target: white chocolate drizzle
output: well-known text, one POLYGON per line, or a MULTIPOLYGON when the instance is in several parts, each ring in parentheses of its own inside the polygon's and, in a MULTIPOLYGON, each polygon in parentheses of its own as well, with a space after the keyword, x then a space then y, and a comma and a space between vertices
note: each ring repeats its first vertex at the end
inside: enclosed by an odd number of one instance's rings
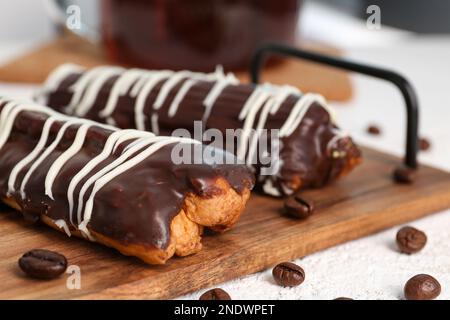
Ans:
POLYGON ((63 229, 67 236, 71 237, 71 233, 69 228, 67 224, 63 219, 59 219, 54 222, 55 225, 61 229, 63 229))
POLYGON ((66 108, 65 112, 69 114, 75 114, 75 111, 81 100, 86 89, 91 81, 100 75, 102 71, 108 70, 108 67, 98 67, 90 70, 86 72, 80 77, 76 83, 72 85, 70 89, 74 92, 71 100, 66 108))
POLYGON ((80 66, 71 63, 67 63, 59 66, 50 74, 46 81, 45 87, 40 88, 35 92, 33 96, 33 100, 40 104, 45 104, 46 100, 46 96, 50 93, 56 91, 62 83, 69 76, 75 72, 81 72, 85 69, 80 66))
POLYGON ((8 184, 8 194, 12 194, 15 190, 14 185, 18 175, 21 171, 23 169, 35 159, 44 148, 47 142, 50 129, 53 124, 59 118, 52 116, 46 120, 43 128, 41 136, 37 144, 31 153, 19 162, 13 169, 9 177, 8 184))
POLYGON ((106 82, 110 78, 119 74, 122 70, 122 68, 112 68, 104 70, 98 76, 93 78, 87 87, 81 101, 77 104, 74 113, 77 116, 82 117, 86 115, 86 114, 92 107, 95 102, 95 100, 98 96, 98 93, 106 82))
POLYGON ((263 190, 266 194, 271 195, 275 197, 277 197, 281 196, 281 194, 279 190, 273 185, 273 181, 270 179, 266 179, 264 182, 263 186, 263 190))
POLYGON ((62 82, 63 81, 69 76, 75 72, 81 72, 85 69, 84 68, 75 64, 67 63, 68 64, 63 64, 56 68, 51 74, 46 81, 46 88, 50 90, 56 90, 62 82))
MULTIPOLYGON (((78 185, 80 181, 84 178, 98 165, 116 151, 117 147, 124 142, 130 140, 140 138, 144 136, 150 136, 153 134, 134 130, 123 130, 114 132, 109 136, 101 153, 87 163, 72 179, 69 185, 67 193, 68 201, 69 205, 70 221, 73 226, 75 224, 72 220, 72 216, 74 205, 74 198, 73 194, 75 189, 78 185)), ((82 196, 80 198, 79 206, 82 206, 82 196)), ((83 192, 83 196, 85 192, 83 192)))
POLYGON ((158 135, 159 133, 158 116, 157 112, 151 115, 151 130, 154 134, 158 135))
POLYGON ((193 79, 190 79, 186 81, 185 82, 177 93, 174 99, 169 108, 168 112, 168 116, 170 117, 174 117, 177 111, 180 104, 188 92, 198 81, 193 79))
MULTIPOLYGON (((191 139, 172 137, 150 137, 143 141, 150 145, 132 158, 120 163, 113 169, 96 180, 90 195, 85 205, 84 214, 84 219, 79 226, 79 230, 89 236, 89 232, 87 226, 91 218, 93 210, 94 198, 97 193, 108 183, 116 177, 137 165, 161 148, 169 144, 176 143, 192 143, 191 139)), ((132 147, 124 153, 133 153, 132 147)), ((137 145, 134 148, 142 146, 137 145)))
POLYGON ((58 147, 68 129, 76 125, 76 133, 71 145, 54 160, 47 173, 44 181, 45 195, 49 197, 49 202, 54 201, 53 187, 62 169, 75 156, 81 152, 89 130, 94 127, 100 127, 111 131, 101 151, 81 168, 68 182, 67 199, 69 206, 69 222, 62 219, 54 221, 55 225, 64 230, 69 236, 71 235, 68 222, 90 240, 95 240, 89 232, 88 225, 94 213, 94 202, 96 194, 116 177, 131 169, 165 146, 177 143, 199 144, 200 142, 185 138, 156 136, 152 133, 130 129, 122 130, 93 122, 89 120, 74 118, 62 115, 46 107, 33 104, 14 102, 0 98, 1 111, 0 116, 0 151, 8 141, 17 116, 24 111, 46 114, 47 118, 43 124, 41 135, 29 154, 27 155, 12 168, 8 178, 8 196, 12 196, 17 191, 24 201, 27 197, 26 190, 27 184, 39 168, 58 147), (50 141, 52 127, 58 122, 59 126, 53 140, 50 141), (100 164, 114 154, 116 158, 108 165, 100 166, 100 164), (116 155, 119 146, 125 142, 130 143, 116 155), (18 181, 21 171, 25 173, 21 181, 18 181), (20 190, 15 190, 15 184, 20 182, 20 190), (79 183, 89 176, 84 183, 79 183), (89 187, 93 187, 88 195, 89 187), (83 200, 88 196, 87 203, 83 200), (75 202, 77 206, 75 217, 75 202), (80 191, 76 192, 78 186, 80 191))
POLYGON ((147 100, 148 96, 155 86, 161 81, 168 78, 173 73, 165 71, 160 73, 149 78, 149 80, 143 86, 141 90, 137 95, 135 106, 135 118, 136 128, 140 130, 144 130, 146 129, 145 125, 145 121, 146 117, 145 118, 144 111, 145 103, 147 100))
POLYGON ((253 128, 253 124, 255 120, 257 114, 266 101, 266 100, 270 98, 270 94, 264 91, 260 91, 251 107, 247 109, 247 112, 242 115, 242 118, 245 119, 244 122, 243 129, 239 143, 237 154, 238 159, 244 160, 247 150, 248 140, 250 137, 250 133, 253 128))
POLYGON ((117 79, 112 88, 105 106, 104 109, 99 112, 99 116, 103 118, 109 117, 114 111, 119 99, 119 97, 125 95, 130 88, 133 84, 135 82, 143 75, 141 71, 135 69, 131 69, 126 71, 117 79))
POLYGON ((54 141, 46 148, 44 150, 41 154, 33 163, 26 173, 23 179, 20 187, 20 191, 22 199, 25 199, 26 197, 25 189, 28 182, 34 172, 44 161, 51 153, 55 150, 62 139, 67 129, 72 125, 79 123, 77 120, 70 120, 65 122, 58 132, 54 141))
POLYGON ((206 127, 207 121, 211 113, 212 108, 214 104, 220 95, 227 86, 232 85, 237 85, 239 82, 232 73, 225 76, 221 73, 216 72, 219 78, 216 82, 213 87, 204 99, 203 104, 205 108, 205 111, 202 117, 202 121, 206 127))
MULTIPOLYGON (((99 112, 99 116, 105 118, 107 123, 114 124, 113 113, 117 106, 119 97, 125 95, 129 92, 131 97, 135 99, 134 107, 135 127, 140 130, 149 130, 159 135, 159 125, 160 111, 171 95, 173 97, 166 114, 170 118, 175 116, 187 94, 197 84, 202 81, 213 82, 211 89, 207 92, 203 102, 204 110, 201 120, 205 128, 214 105, 228 86, 238 85, 240 81, 231 73, 225 74, 220 65, 215 72, 206 74, 187 71, 181 71, 175 72, 166 70, 156 71, 151 71, 136 69, 125 71, 117 70, 120 74, 111 91, 105 108, 99 112), (144 110, 150 93, 161 82, 160 89, 150 110, 144 110), (170 94, 177 85, 181 85, 175 94, 170 94)), ((279 86, 268 84, 264 84, 256 87, 244 103, 238 116, 239 120, 243 122, 242 131, 237 148, 237 158, 243 161, 250 166, 253 162, 261 132, 265 125, 270 115, 275 115, 286 100, 291 96, 300 96, 280 129, 279 137, 282 138, 291 136, 299 126, 311 106, 316 103, 320 105, 330 114, 331 120, 335 121, 334 113, 328 106, 325 100, 321 95, 308 93, 303 95, 297 88, 287 85, 279 86), (254 129, 256 134, 251 134, 254 129)), ((74 94, 68 108, 72 109, 76 107, 76 101, 80 100, 85 90, 90 95, 99 94, 100 86, 96 86, 90 92, 89 87, 94 87, 94 79, 115 71, 114 67, 98 67, 85 72, 72 87, 74 94)), ((50 76, 48 81, 51 88, 57 86, 55 79, 60 78, 56 76, 50 76)), ((273 194, 275 187, 272 183, 266 182, 265 187, 269 193, 273 194)), ((82 109, 84 115, 91 104, 85 103, 82 109)), ((79 72, 79 67, 72 66, 74 74, 79 72)), ((67 74, 69 66, 58 72, 67 74)), ((281 161, 277 168, 281 169, 281 161)), ((333 143, 328 143, 329 148, 333 143)))
POLYGON ((78 129, 74 140, 71 146, 64 152, 54 161, 47 174, 45 180, 45 194, 54 201, 52 187, 57 176, 64 165, 74 156, 79 152, 84 144, 86 136, 88 129, 93 125, 90 123, 86 124, 82 124, 78 129))
MULTIPOLYGON (((140 130, 146 130, 146 120, 150 118, 151 129, 155 134, 159 127, 158 116, 154 116, 167 100, 171 92, 180 82, 184 81, 169 107, 168 116, 173 118, 184 98, 191 88, 200 81, 216 82, 204 98, 203 103, 205 109, 201 120, 206 124, 215 103, 225 88, 231 85, 237 85, 239 82, 233 74, 229 73, 225 75, 222 68, 218 67, 215 72, 207 74, 188 71, 173 72, 168 70, 156 71, 151 71, 136 69, 125 70, 119 67, 107 66, 102 66, 85 71, 70 88, 73 93, 71 100, 65 109, 65 113, 70 115, 85 116, 91 109, 103 86, 107 80, 114 76, 118 76, 109 94, 105 107, 99 111, 98 116, 105 119, 108 124, 116 125, 112 116, 117 106, 119 98, 130 92, 130 96, 135 98, 134 110, 135 122, 135 127, 140 130), (144 109, 150 93, 161 81, 164 81, 152 106, 151 114, 145 115, 144 109)), ((68 64, 60 67, 51 74, 46 82, 49 86, 36 95, 36 99, 42 100, 39 94, 43 95, 50 90, 58 87, 65 78, 72 73, 80 73, 83 68, 72 64, 68 64)))

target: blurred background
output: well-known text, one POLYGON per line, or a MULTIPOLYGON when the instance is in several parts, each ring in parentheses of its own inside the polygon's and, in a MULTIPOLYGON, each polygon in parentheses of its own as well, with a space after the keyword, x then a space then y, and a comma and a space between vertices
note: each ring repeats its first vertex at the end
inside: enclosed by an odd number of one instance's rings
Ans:
MULTIPOLYGON (((299 2, 304 2, 303 18, 307 20, 301 25, 309 27, 301 34, 306 34, 320 28, 311 23, 311 17, 315 17, 318 26, 329 18, 329 14, 338 15, 340 19, 349 16, 365 20, 367 17, 366 10, 369 5, 378 5, 382 11, 382 21, 384 25, 421 33, 450 33, 450 23, 449 19, 450 5, 449 1, 433 0, 398 0, 394 1, 386 0, 307 0, 299 2), (324 13, 322 17, 317 13, 324 13)), ((9 1, 0 1, 0 19, 3 25, 9 27, 0 29, 0 41, 16 41, 34 39, 50 39, 54 34, 53 22, 49 18, 49 14, 54 16, 52 5, 49 0, 21 0, 9 1), (25 20, 16 18, 26 16, 25 20)), ((100 1, 96 0, 76 0, 67 2, 77 4, 82 8, 89 9, 83 11, 83 19, 87 24, 96 26, 96 19, 99 13, 100 1)), ((333 33, 339 36, 337 30, 330 28, 329 38, 333 39, 333 33)), ((135 0, 127 0, 128 3, 139 2, 135 0)), ((342 21, 337 18, 332 22, 342 21)), ((56 1, 60 3, 67 3, 63 1, 56 1)), ((257 3, 260 1, 247 1, 257 3)))
MULTIPOLYGON (((297 36, 328 42, 335 43, 341 46, 356 46, 381 43, 394 39, 398 36, 405 36, 409 31, 421 34, 444 34, 450 32, 450 5, 449 1, 433 0, 315 0, 288 0, 272 1, 262 0, 258 1, 250 0, 193 1, 155 0, 147 1, 130 0, 126 1, 108 1, 116 4, 130 3, 128 4, 150 3, 154 6, 160 3, 169 3, 177 5, 187 3, 189 7, 194 3, 204 4, 204 10, 211 13, 212 9, 206 4, 211 3, 222 4, 222 8, 234 6, 235 12, 240 3, 249 3, 256 7, 260 4, 264 4, 268 14, 273 13, 275 4, 285 6, 287 11, 295 11, 302 8, 298 25, 297 36), (381 22, 384 28, 393 33, 388 36, 386 32, 375 37, 364 37, 367 33, 366 22, 368 15, 367 8, 372 5, 377 5, 381 10, 381 22)), ((56 33, 55 23, 60 17, 53 3, 58 3, 63 6, 74 4, 79 5, 82 10, 82 22, 93 29, 100 27, 101 1, 95 0, 54 1, 50 0, 7 0, 0 2, 0 43, 29 41, 34 42, 51 39, 56 33)), ((249 23, 242 21, 241 29, 252 28, 249 23)), ((219 4, 217 10, 221 9, 219 4)))
MULTIPOLYGON (((450 134, 447 123, 450 116, 450 98, 447 93, 450 80, 450 1, 429 0, 214 0, 14 0, 2 0, 0 6, 0 94, 25 96, 44 80, 50 71, 60 63, 74 62, 88 66, 108 63, 151 68, 189 69, 207 71, 220 64, 228 70, 235 71, 240 79, 248 81, 248 65, 255 48, 265 41, 276 41, 335 56, 342 56, 346 58, 395 70, 406 76, 417 90, 421 106, 421 135, 431 140, 433 148, 421 154, 422 161, 450 170, 450 134)), ((342 126, 351 131, 358 141, 399 155, 403 154, 405 117, 402 98, 395 88, 388 83, 300 61, 286 60, 271 63, 264 71, 264 80, 279 83, 287 83, 298 86, 302 90, 322 93, 336 107, 342 126), (366 129, 369 124, 377 124, 382 130, 382 135, 375 137, 367 134, 366 129)))

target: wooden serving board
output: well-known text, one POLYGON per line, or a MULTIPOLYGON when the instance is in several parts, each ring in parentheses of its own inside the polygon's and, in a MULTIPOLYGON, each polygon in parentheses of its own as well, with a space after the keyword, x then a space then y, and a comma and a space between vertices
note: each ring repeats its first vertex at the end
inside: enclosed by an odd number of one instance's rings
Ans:
MULTIPOLYGON (((111 64, 106 57, 100 46, 93 45, 75 36, 66 35, 35 50, 5 65, 0 67, 0 81, 11 82, 42 83, 53 69, 63 63, 71 62, 90 67, 107 64, 111 64)), ((302 91, 320 93, 330 100, 343 101, 350 99, 352 94, 350 79, 346 72, 311 63, 302 60, 286 59, 284 62, 265 69, 262 75, 262 80, 280 84, 288 84, 299 87, 302 91)), ((331 55, 340 55, 340 51, 331 47, 314 43, 302 43, 299 47, 331 55)), ((249 75, 246 71, 236 73, 237 77, 244 82, 249 81, 249 75)))
POLYGON ((364 149, 365 162, 349 176, 323 189, 304 192, 304 196, 314 200, 317 206, 315 215, 306 220, 295 220, 281 214, 282 200, 265 197, 253 194, 245 213, 236 227, 226 234, 204 236, 204 250, 192 256, 172 259, 164 266, 149 266, 134 258, 123 256, 113 250, 79 239, 72 239, 45 226, 27 226, 19 215, 6 208, 1 208, 0 221, 0 298, 78 299, 171 298, 212 285, 263 270, 283 261, 305 256, 314 252, 386 229, 450 207, 450 173, 423 166, 419 172, 417 182, 412 185, 399 185, 392 182, 391 171, 401 160, 369 149, 364 149), (18 269, 17 260, 24 252, 34 248, 44 248, 57 251, 67 256, 70 265, 79 266, 81 271, 81 290, 70 290, 65 286, 69 275, 50 281, 39 281, 28 278, 18 269))

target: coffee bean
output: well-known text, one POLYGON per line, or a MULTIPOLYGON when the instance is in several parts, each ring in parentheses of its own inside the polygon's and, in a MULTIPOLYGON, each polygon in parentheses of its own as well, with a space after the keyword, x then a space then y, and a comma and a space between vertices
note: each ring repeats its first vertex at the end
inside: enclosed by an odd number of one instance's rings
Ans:
POLYGON ((292 287, 297 286, 304 282, 305 278, 305 273, 303 269, 299 266, 293 263, 288 262, 284 262, 279 264, 273 269, 272 273, 275 280, 280 286, 288 287, 292 287))
POLYGON ((374 125, 369 125, 367 129, 367 133, 371 134, 372 135, 379 135, 381 134, 381 130, 378 126, 374 125))
POLYGON ((62 255, 58 253, 52 251, 41 249, 36 249, 30 251, 26 253, 19 259, 18 263, 21 269, 28 275, 35 278, 42 279, 52 279, 57 277, 64 273, 67 267, 67 262, 66 258, 62 255))
POLYGON ((400 166, 395 169, 393 173, 393 177, 395 181, 396 182, 402 184, 411 184, 414 182, 416 174, 416 170, 415 169, 404 166, 400 166))
POLYGON ((214 288, 205 292, 200 296, 199 300, 232 300, 230 296, 227 292, 222 289, 218 288, 214 288))
POLYGON ((398 231, 396 236, 396 240, 399 250, 403 253, 410 254, 415 253, 421 250, 425 245, 427 241, 427 237, 425 233, 415 228, 408 226, 402 228, 398 231))
POLYGON ((441 290, 441 286, 437 280, 433 277, 429 275, 425 274, 419 274, 409 279, 405 285, 404 290, 404 295, 407 300, 430 300, 434 299, 439 296, 441 290))
POLYGON ((285 200, 284 207, 287 214, 293 217, 302 219, 308 217, 313 214, 315 208, 313 202, 305 200, 299 196, 296 195, 285 200))
POLYGON ((420 138, 419 141, 419 147, 421 151, 426 151, 430 149, 431 145, 430 141, 425 138, 420 138))
POLYGON ((352 298, 344 297, 339 297, 337 298, 333 299, 335 300, 354 300, 352 298))

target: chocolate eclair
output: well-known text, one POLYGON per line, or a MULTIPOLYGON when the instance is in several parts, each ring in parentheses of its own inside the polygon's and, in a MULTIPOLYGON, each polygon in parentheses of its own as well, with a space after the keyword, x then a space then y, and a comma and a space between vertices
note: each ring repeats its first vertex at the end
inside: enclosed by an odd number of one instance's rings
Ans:
POLYGON ((157 136, 151 133, 137 130, 124 130, 87 120, 63 115, 43 106, 4 99, 0 99, 0 198, 7 204, 21 212, 25 218, 33 222, 40 220, 55 229, 115 248, 125 255, 135 256, 150 264, 162 264, 174 255, 185 256, 201 250, 201 235, 204 227, 223 232, 236 223, 245 206, 253 186, 253 175, 245 165, 215 163, 209 159, 192 163, 174 163, 174 150, 180 147, 195 147, 201 145, 198 141, 185 138, 157 136))
POLYGON ((86 118, 124 128, 134 128, 150 131, 156 134, 172 135, 181 128, 196 136, 198 120, 203 131, 198 138, 203 141, 207 130, 217 129, 225 135, 234 128, 237 141, 231 148, 225 143, 227 150, 233 153, 253 170, 257 178, 256 185, 261 192, 274 196, 284 196, 292 194, 302 188, 320 187, 349 172, 361 162, 361 153, 350 137, 337 127, 332 113, 323 96, 309 93, 305 94, 290 86, 260 85, 241 84, 231 73, 225 74, 220 68, 209 74, 186 71, 152 71, 106 66, 86 70, 80 66, 68 64, 60 66, 52 73, 35 98, 66 114, 86 118), (261 145, 263 139, 272 141, 265 149, 261 145))

